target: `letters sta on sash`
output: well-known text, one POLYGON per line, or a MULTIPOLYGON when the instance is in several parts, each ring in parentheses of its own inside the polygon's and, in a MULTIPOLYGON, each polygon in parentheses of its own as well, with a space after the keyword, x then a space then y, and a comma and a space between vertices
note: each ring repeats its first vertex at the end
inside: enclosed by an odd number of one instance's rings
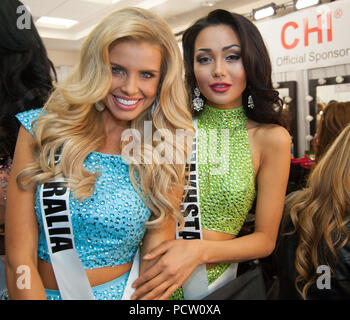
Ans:
POLYGON ((45 219, 44 224, 46 223, 48 235, 47 233, 49 245, 51 246, 52 254, 66 250, 73 249, 73 237, 70 223, 69 210, 69 192, 68 183, 63 181, 46 182, 42 187, 42 203, 44 214, 43 219, 45 219))
POLYGON ((185 220, 185 225, 183 231, 179 232, 179 237, 186 240, 197 239, 201 239, 200 229, 199 206, 199 198, 196 178, 197 174, 196 166, 197 166, 196 162, 191 162, 190 167, 189 185, 187 188, 187 193, 182 204, 182 212, 184 216, 185 220))

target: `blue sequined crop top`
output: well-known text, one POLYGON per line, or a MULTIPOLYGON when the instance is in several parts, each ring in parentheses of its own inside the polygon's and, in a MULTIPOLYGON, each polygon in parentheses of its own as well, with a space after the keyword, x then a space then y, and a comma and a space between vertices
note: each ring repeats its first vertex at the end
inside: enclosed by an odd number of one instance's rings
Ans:
MULTIPOLYGON (((101 172, 96 182, 94 195, 80 202, 70 194, 70 207, 74 238, 77 253, 85 269, 91 269, 125 264, 131 261, 146 230, 145 224, 151 215, 150 211, 134 188, 129 178, 129 168, 120 155, 113 155, 91 152, 84 162, 84 166, 91 172, 101 172)), ((38 255, 40 259, 50 262, 42 221, 39 194, 39 187, 37 187, 35 198, 35 211, 39 230, 38 243, 38 255)), ((31 123, 38 117, 41 110, 37 109, 24 112, 16 115, 23 126, 31 133, 31 123)))

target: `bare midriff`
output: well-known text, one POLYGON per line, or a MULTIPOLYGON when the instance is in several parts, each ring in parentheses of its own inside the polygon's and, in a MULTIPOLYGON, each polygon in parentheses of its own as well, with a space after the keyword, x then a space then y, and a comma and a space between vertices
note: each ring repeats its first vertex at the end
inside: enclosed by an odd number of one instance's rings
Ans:
MULTIPOLYGON (((90 283, 91 287, 97 286, 108 282, 119 277, 128 271, 129 271, 133 263, 131 262, 125 264, 112 267, 105 267, 93 269, 85 269, 88 279, 90 283)), ((45 261, 41 259, 38 259, 38 268, 43 284, 46 289, 54 290, 58 290, 56 281, 51 263, 45 261)))

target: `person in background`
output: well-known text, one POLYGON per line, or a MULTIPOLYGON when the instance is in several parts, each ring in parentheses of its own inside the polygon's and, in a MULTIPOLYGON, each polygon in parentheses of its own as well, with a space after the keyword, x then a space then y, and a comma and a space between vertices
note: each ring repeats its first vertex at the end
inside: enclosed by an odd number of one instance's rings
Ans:
POLYGON ((316 133, 311 143, 314 156, 313 162, 309 158, 297 159, 292 161, 289 179, 287 189, 287 195, 293 192, 300 190, 306 186, 307 181, 312 169, 339 134, 350 122, 350 102, 338 102, 333 100, 324 108, 319 120, 316 133))
POLYGON ((0 103, 1 108, 0 117, 0 227, 2 230, 5 218, 6 196, 8 178, 20 124, 14 114, 35 108, 41 108, 47 99, 53 87, 53 83, 56 79, 56 74, 54 66, 48 57, 43 43, 34 24, 30 14, 21 2, 17 0, 1 0, 0 5, 0 103), (24 8, 18 11, 27 16, 26 28, 19 28, 18 24, 20 20, 21 13, 17 13, 17 8, 24 8))
POLYGON ((279 299, 350 299, 350 243, 349 239, 350 223, 350 125, 347 125, 322 154, 311 173, 306 186, 303 190, 291 194, 286 201, 286 208, 281 229, 281 236, 278 247, 277 254, 279 266, 280 290, 279 299))
MULTIPOLYGON (((193 133, 192 118, 186 104, 187 96, 181 73, 182 63, 181 54, 174 36, 165 22, 157 16, 146 10, 135 8, 124 8, 109 15, 96 26, 85 40, 81 50, 79 63, 65 83, 57 86, 42 110, 33 110, 16 115, 22 123, 15 152, 8 188, 8 203, 6 215, 6 250, 8 254, 6 273, 10 299, 49 299, 56 300, 62 298, 53 269, 44 230, 45 222, 41 215, 40 190, 41 185, 58 177, 65 180, 70 189, 69 206, 76 252, 92 289, 94 299, 120 300, 125 290, 133 260, 141 241, 143 255, 162 242, 175 237, 175 221, 182 219, 179 209, 184 186, 186 150, 183 145, 174 143, 173 136, 177 130, 193 133), (22 290, 16 286, 17 268, 22 265, 29 266, 31 274, 31 289, 22 290), (171 134, 152 140, 152 133, 157 134, 158 130, 164 130, 171 134), (176 163, 166 158, 173 154, 183 157, 176 163), (146 123, 152 125, 150 136, 146 136, 146 123), (163 150, 167 161, 162 162, 163 150)), ((141 274, 150 263, 142 260, 140 270, 141 274)))
POLYGON ((320 160, 322 156, 332 144, 333 142, 344 128, 350 123, 350 102, 341 102, 333 101, 328 104, 324 110, 318 125, 314 146, 315 150, 315 159, 317 163, 320 160))
MULTIPOLYGON (((273 90, 271 78, 271 64, 268 53, 260 33, 252 22, 240 15, 223 10, 215 10, 193 24, 183 35, 183 47, 187 87, 193 101, 192 105, 198 116, 198 188, 203 240, 177 240, 167 241, 151 251, 144 259, 151 260, 159 258, 158 262, 143 274, 134 284, 137 289, 133 297, 135 299, 169 298, 176 289, 182 286, 197 266, 206 265, 209 290, 215 290, 236 276, 236 263, 268 256, 274 249, 282 214, 290 162, 291 139, 286 129, 280 126, 280 114, 282 105, 277 91, 273 90), (254 202, 256 197, 255 226, 253 232, 245 236, 237 237, 254 202), (209 138, 213 130, 216 134, 216 144, 209 138)), ((180 289, 171 299, 180 299, 184 298, 180 289)))
POLYGON ((48 56, 43 43, 33 22, 32 17, 21 1, 15 0, 1 0, 0 5, 0 107, 0 227, 0 300, 6 291, 5 268, 3 261, 6 257, 4 238, 5 226, 5 213, 7 198, 7 187, 16 141, 18 134, 20 125, 18 121, 15 117, 15 114, 34 108, 39 108, 43 106, 53 87, 53 83, 56 79, 56 72, 54 67, 48 56), (26 28, 18 28, 19 17, 24 14, 26 17, 26 28), (18 7, 21 9, 19 15, 17 12, 18 7))

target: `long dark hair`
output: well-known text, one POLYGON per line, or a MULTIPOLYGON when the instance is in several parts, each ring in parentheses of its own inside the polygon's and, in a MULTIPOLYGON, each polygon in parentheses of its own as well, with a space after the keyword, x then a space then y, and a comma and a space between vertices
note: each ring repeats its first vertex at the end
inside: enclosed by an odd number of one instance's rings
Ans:
POLYGON ((45 103, 53 87, 52 79, 56 80, 56 74, 54 66, 47 56, 47 52, 30 15, 30 28, 18 28, 17 24, 20 14, 17 14, 17 8, 24 5, 19 1, 15 0, 1 0, 0 5, 0 109, 0 155, 6 160, 13 157, 14 150, 19 128, 19 124, 14 115, 20 112, 28 110, 42 107, 45 103))
POLYGON ((241 55, 247 79, 247 86, 243 93, 242 100, 247 117, 259 123, 265 123, 282 124, 281 116, 282 106, 282 101, 278 96, 278 92, 272 88, 271 71, 272 73, 271 63, 268 52, 261 35, 256 26, 246 18, 238 14, 229 12, 225 10, 219 9, 211 12, 205 17, 198 20, 184 32, 182 40, 185 66, 185 77, 190 97, 193 96, 193 91, 196 85, 196 81, 194 71, 194 49, 195 41, 199 33, 205 28, 222 24, 227 25, 233 29, 237 34, 241 43, 241 55), (255 106, 253 109, 248 108, 248 95, 252 96, 255 106))

